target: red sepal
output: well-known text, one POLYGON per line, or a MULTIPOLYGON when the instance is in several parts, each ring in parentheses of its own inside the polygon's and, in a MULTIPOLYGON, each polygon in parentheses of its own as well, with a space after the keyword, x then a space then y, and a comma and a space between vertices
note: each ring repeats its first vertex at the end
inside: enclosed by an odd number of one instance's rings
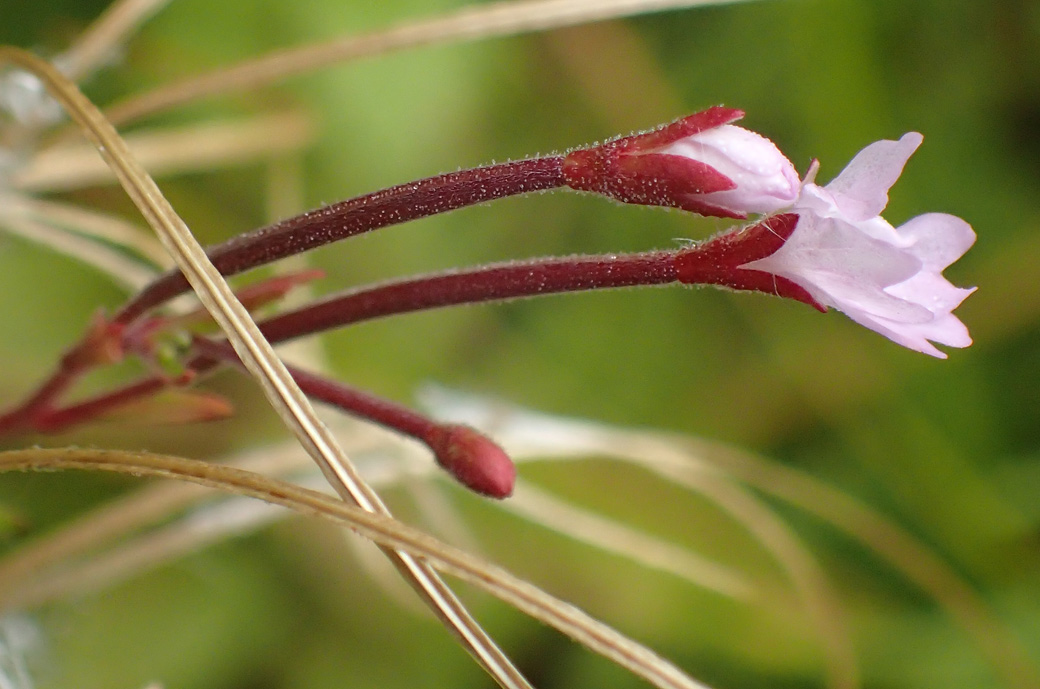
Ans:
POLYGON ((741 110, 716 105, 703 111, 687 116, 648 132, 628 136, 608 142, 602 146, 615 148, 630 153, 637 153, 641 150, 645 151, 663 147, 689 136, 741 119, 745 113, 741 110))
POLYGON ((781 248, 797 227, 799 216, 793 212, 770 217, 763 221, 738 231, 724 234, 678 253, 675 262, 678 280, 684 284, 715 284, 738 290, 758 291, 803 302, 823 312, 827 309, 810 295, 808 291, 789 279, 759 270, 740 268, 745 264, 771 255, 781 248))
POLYGON ((717 106, 681 119, 653 131, 613 140, 593 147, 573 151, 564 158, 562 173, 566 185, 574 189, 602 194, 626 203, 674 207, 700 214, 741 219, 747 215, 702 202, 694 196, 737 188, 735 182, 711 166, 682 156, 658 154, 656 150, 698 133, 739 119, 745 114, 739 110, 717 106))

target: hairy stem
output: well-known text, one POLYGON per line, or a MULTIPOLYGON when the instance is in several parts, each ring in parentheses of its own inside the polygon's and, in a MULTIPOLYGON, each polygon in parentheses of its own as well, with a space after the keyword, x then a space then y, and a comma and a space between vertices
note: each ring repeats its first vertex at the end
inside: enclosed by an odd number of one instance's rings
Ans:
MULTIPOLYGON (((400 185, 330 205, 239 236, 210 248, 207 253, 214 265, 225 277, 333 242, 384 227, 509 196, 557 188, 563 185, 562 156, 547 156, 454 172, 400 185)), ((125 305, 114 318, 116 323, 129 323, 143 313, 186 291, 189 286, 180 271, 170 271, 159 278, 125 305)))
POLYGON ((569 292, 643 285, 667 284, 678 280, 675 251, 656 251, 637 254, 538 259, 530 261, 489 265, 467 271, 436 273, 335 294, 304 307, 281 314, 258 324, 271 342, 280 342, 298 337, 381 317, 450 306, 569 292))
MULTIPOLYGON (((352 386, 292 367, 288 368, 294 380, 311 399, 318 400, 421 442, 429 448, 439 465, 465 486, 488 497, 503 498, 512 494, 516 475, 515 466, 503 450, 484 435, 468 427, 455 424, 438 422, 405 406, 352 386)), ((200 368, 212 366, 216 359, 242 366, 235 352, 228 344, 195 338, 195 349, 202 355, 192 364, 200 368), (213 357, 208 362, 202 357, 213 357)))

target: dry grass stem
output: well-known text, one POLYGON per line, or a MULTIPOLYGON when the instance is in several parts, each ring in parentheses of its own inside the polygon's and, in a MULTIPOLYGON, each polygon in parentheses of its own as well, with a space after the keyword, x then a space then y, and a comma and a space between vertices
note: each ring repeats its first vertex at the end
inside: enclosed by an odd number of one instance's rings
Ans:
POLYGON ((955 619, 988 657, 1010 687, 1017 689, 1034 689, 1040 686, 1040 673, 1021 644, 998 619, 979 593, 926 546, 906 531, 856 499, 797 470, 763 460, 733 448, 685 438, 684 443, 700 454, 708 454, 722 470, 766 493, 783 499, 845 532, 868 547, 931 597, 955 619))
MULTIPOLYGON (((684 549, 600 515, 575 507, 526 483, 521 485, 512 499, 500 505, 534 523, 646 566, 675 574, 693 584, 733 597, 746 598, 752 595, 751 586, 742 575, 684 549)), ((151 486, 100 507, 51 534, 37 539, 0 560, 0 582, 67 562, 154 525, 188 509, 212 511, 210 507, 197 506, 210 495, 186 484, 151 486)), ((440 489, 428 482, 429 475, 436 472, 426 453, 385 433, 367 435, 354 426, 342 436, 372 484, 405 486, 416 499, 420 512, 443 533, 447 523, 449 536, 472 552, 476 542, 440 489), (431 505, 427 493, 435 495, 437 505, 431 505)), ((160 553, 146 545, 153 560, 142 564, 151 567, 250 529, 257 529, 280 516, 264 510, 264 515, 209 521, 210 530, 203 532, 191 526, 196 536, 194 544, 171 538, 164 542, 183 546, 160 553)), ((281 477, 307 468, 296 445, 282 445, 248 453, 241 459, 228 461, 227 465, 281 477)), ((364 548, 360 562, 387 591, 399 599, 401 590, 385 580, 386 571, 371 560, 370 551, 364 548)), ((236 501, 235 514, 262 510, 253 502, 236 501)), ((113 576, 133 573, 129 570, 112 570, 113 576)), ((147 534, 134 537, 143 541, 154 537, 147 534)), ((185 521, 198 522, 190 515, 185 521)))
MULTIPOLYGON (((300 112, 286 112, 253 117, 238 121, 215 122, 149 131, 139 131, 128 134, 124 140, 141 165, 154 177, 214 169, 266 159, 302 149, 313 141, 314 128, 309 118, 300 112)), ((95 149, 88 145, 67 144, 46 149, 37 154, 12 176, 11 183, 14 188, 34 193, 63 191, 116 182, 113 172, 98 156, 95 149)))
POLYGON ((63 450, 34 449, 0 453, 0 471, 78 469, 111 471, 139 476, 174 478, 283 506, 305 515, 319 517, 348 526, 369 539, 436 564, 439 569, 488 592, 532 617, 552 626, 591 649, 662 689, 705 689, 702 685, 665 660, 571 605, 558 600, 524 581, 391 518, 352 507, 327 495, 270 479, 261 475, 212 464, 172 457, 139 453, 71 449, 63 450))
MULTIPOLYGON (((452 417, 482 426, 500 438, 519 462, 549 456, 568 457, 602 456, 663 467, 670 480, 682 480, 700 493, 706 468, 716 467, 730 476, 811 512, 868 546, 932 597, 958 621, 1014 689, 1038 687, 1036 671, 1018 641, 1005 628, 977 592, 920 542, 860 502, 802 473, 723 445, 660 433, 624 429, 524 412, 510 407, 442 393, 435 398, 452 417)), ((38 542, 6 558, 0 566, 0 581, 9 581, 41 567, 69 559, 93 547, 116 540, 189 506, 203 495, 187 486, 153 486, 128 499, 123 514, 106 519, 107 509, 55 534, 56 543, 38 542), (170 502, 162 495, 167 491, 186 492, 170 502), (82 547, 70 547, 81 537, 88 542, 82 547)), ((434 470, 424 455, 420 464, 406 462, 420 452, 382 432, 352 424, 345 436, 353 453, 373 459, 371 475, 380 483, 401 481, 401 470, 426 474, 434 470)), ((295 471, 306 465, 293 458, 294 448, 286 446, 282 452, 270 447, 247 460, 248 465, 265 472, 295 471)), ((233 532, 214 524, 210 541, 233 532)), ((584 541, 603 540, 605 531, 578 535, 584 541)), ((556 522, 571 523, 569 519, 550 520, 548 527, 563 531, 556 522)), ((522 501, 530 486, 522 486, 516 496, 522 501)), ((652 567, 641 554, 632 557, 652 567)), ((764 530, 759 540, 770 538, 764 530)))
MULTIPOLYGON (((0 591, 5 589, 4 582, 10 582, 102 549, 156 525, 212 499, 212 492, 191 484, 176 482, 152 485, 103 505, 50 533, 38 537, 0 558, 0 591)), ((416 446, 380 428, 343 418, 336 418, 332 427, 345 442, 356 464, 372 485, 391 485, 407 478, 410 473, 428 475, 435 470, 428 456, 412 457, 422 453, 416 446)), ((283 478, 300 478, 308 486, 315 466, 295 441, 282 443, 240 453, 226 460, 225 466, 283 478)))
MULTIPOLYGON (((0 472, 22 469, 92 469, 179 479, 185 483, 155 485, 92 512, 0 560, 0 608, 35 605, 112 582, 236 534, 254 530, 286 514, 245 496, 345 525, 377 543, 428 604, 503 688, 522 689, 530 686, 435 573, 434 567, 480 588, 555 628, 659 687, 704 689, 673 665, 582 612, 498 568, 393 519, 369 483, 424 480, 414 486, 421 511, 465 536, 465 526, 426 478, 435 471, 426 454, 397 439, 354 424, 343 440, 351 453, 373 453, 376 472, 370 476, 348 460, 337 439, 322 422, 148 173, 172 174, 252 161, 293 158, 314 136, 308 117, 292 113, 119 136, 113 127, 200 99, 255 88, 330 65, 421 46, 523 34, 668 9, 739 2, 744 0, 519 0, 471 5, 434 18, 402 23, 385 30, 287 49, 159 88, 116 104, 105 117, 69 82, 86 79, 115 56, 126 38, 169 0, 118 0, 56 61, 60 71, 18 49, 0 48, 0 58, 37 74, 101 153, 56 136, 56 145, 33 154, 10 179, 12 192, 54 192, 116 181, 124 187, 171 254, 133 225, 67 204, 5 193, 0 214, 2 228, 96 267, 133 291, 142 288, 157 272, 107 244, 130 248, 159 268, 179 265, 300 444, 268 449, 234 467, 145 454, 72 450, 34 450, 0 453, 0 472), (238 469, 283 475, 305 467, 299 445, 311 456, 340 497, 361 507, 355 508, 331 496, 238 469), (211 488, 235 496, 213 501, 211 488)), ((860 685, 856 660, 837 595, 811 553, 766 503, 740 484, 800 507, 862 542, 933 598, 966 630, 1013 689, 1040 688, 1040 671, 980 594, 927 546, 862 503, 802 473, 719 444, 545 416, 448 394, 431 402, 436 412, 457 417, 494 435, 515 459, 607 457, 638 465, 705 498, 745 528, 782 569, 821 641, 829 688, 854 689, 860 685)), ((576 506, 523 483, 513 500, 502 505, 529 521, 728 596, 747 599, 755 594, 746 576, 651 535, 576 506)), ((284 166, 274 165, 275 190, 291 189, 286 197, 270 196, 275 218, 300 207, 284 166)), ((320 348, 302 351, 314 369, 325 364, 320 348)), ((589 94, 607 94, 602 84, 588 82, 589 94)), ((578 44, 571 58, 578 64, 584 52, 578 44)))
POLYGON ((70 230, 73 234, 104 240, 96 243, 104 247, 107 242, 139 254, 155 268, 154 275, 172 266, 172 261, 153 235, 143 231, 140 227, 110 215, 62 202, 37 199, 23 195, 12 195, 5 200, 3 211, 4 216, 22 216, 28 219, 43 223, 61 231, 70 230))
MULTIPOLYGON (((213 498, 213 492, 194 484, 171 482, 146 486, 135 492, 102 505, 50 533, 39 536, 0 559, 0 591, 7 590, 8 584, 76 559, 124 540, 132 534, 144 531, 213 498)), ((226 466, 268 475, 284 476, 313 470, 313 465, 297 443, 284 443, 279 445, 245 453, 229 461, 226 466)), ((256 501, 247 501, 251 505, 257 505, 256 501)))
MULTIPOLYGON (((765 550, 770 553, 789 578, 817 634, 825 654, 828 686, 837 689, 852 689, 859 686, 859 675, 855 656, 840 604, 827 579, 811 554, 792 531, 763 503, 706 462, 704 457, 690 452, 665 436, 611 428, 587 422, 572 423, 539 415, 529 415, 521 423, 527 427, 519 435, 520 449, 507 441, 502 444, 515 456, 523 456, 522 446, 534 443, 541 455, 549 448, 536 446, 555 439, 561 441, 577 456, 599 455, 640 465, 671 482, 685 487, 714 504, 748 530, 765 550)), ((496 410, 499 422, 504 419, 504 410, 496 410)))
POLYGON ((469 423, 495 436, 516 459, 553 456, 600 456, 639 463, 645 466, 669 467, 672 474, 711 468, 813 514, 871 549, 933 599, 956 620, 1013 689, 1034 689, 1040 685, 1040 673, 1023 647, 975 589, 919 540, 861 502, 805 474, 729 446, 666 433, 624 429, 586 421, 538 414, 505 404, 432 387, 423 391, 425 405, 437 408, 443 417, 469 423))
POLYGON ((112 58, 126 41, 142 24, 168 4, 170 0, 117 0, 106 9, 79 37, 62 55, 60 59, 62 71, 70 79, 77 82, 85 80, 112 58))
POLYGON ((70 257, 81 263, 94 267, 112 279, 115 283, 125 287, 128 293, 133 293, 143 288, 157 275, 156 271, 127 256, 117 249, 105 245, 89 237, 79 235, 50 224, 15 214, 3 213, 0 217, 0 225, 6 231, 70 257))
POLYGON ((643 566, 672 574, 692 584, 732 598, 747 599, 754 595, 752 584, 740 573, 676 545, 602 515, 580 508, 536 487, 528 482, 520 482, 512 499, 502 503, 502 507, 533 523, 541 524, 554 532, 568 536, 580 542, 626 558, 643 566))
POLYGON ((473 5, 429 19, 404 23, 386 30, 360 36, 351 36, 276 52, 163 87, 119 103, 107 110, 108 117, 114 124, 122 124, 202 98, 255 88, 342 62, 430 44, 469 41, 543 31, 593 22, 673 9, 734 3, 748 0, 516 0, 478 5, 473 5))
MULTIPOLYGON (((33 73, 76 122, 111 167, 121 185, 157 233, 198 297, 235 349, 246 368, 260 384, 267 399, 341 496, 372 512, 388 513, 377 494, 363 481, 264 337, 182 220, 166 200, 156 184, 135 159, 114 128, 79 89, 50 64, 20 49, 0 47, 0 61, 9 62, 33 73)), ((442 622, 504 688, 519 689, 530 687, 514 666, 474 620, 438 575, 425 563, 408 554, 387 552, 442 622)))

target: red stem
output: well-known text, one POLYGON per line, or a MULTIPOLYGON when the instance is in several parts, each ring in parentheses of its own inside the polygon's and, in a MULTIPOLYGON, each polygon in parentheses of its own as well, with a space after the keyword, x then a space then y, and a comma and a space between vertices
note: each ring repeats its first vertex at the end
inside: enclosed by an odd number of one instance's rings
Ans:
POLYGON ((60 409, 48 409, 36 414, 31 420, 30 426, 38 432, 53 433, 78 424, 95 420, 109 411, 141 398, 160 392, 171 384, 170 379, 159 376, 151 376, 118 389, 60 409))
MULTIPOLYGON (((571 291, 669 283, 677 280, 676 258, 690 250, 649 252, 641 254, 555 258, 488 266, 464 272, 428 275, 333 296, 259 324, 263 332, 272 343, 384 316, 465 303, 474 303, 571 291)), ((301 386, 309 395, 428 443, 440 433, 440 426, 405 407, 296 370, 301 376, 301 386)), ((93 419, 111 409, 156 392, 171 383, 167 378, 152 376, 119 389, 61 409, 35 406, 30 414, 23 408, 0 419, 0 424, 8 417, 40 431, 54 431, 93 419)), ((199 354, 186 367, 197 373, 205 373, 221 361, 235 357, 228 343, 218 344, 198 339, 195 346, 199 354)), ((48 402, 54 398, 48 393, 55 388, 45 386, 33 399, 47 391, 48 402)))
POLYGON ((539 259, 530 261, 490 265, 467 271, 438 273, 335 294, 296 310, 281 314, 259 323, 262 332, 273 343, 381 317, 455 305, 568 292, 642 285, 667 284, 678 280, 675 251, 655 251, 638 254, 539 259))
POLYGON ((788 279, 741 266, 778 250, 794 230, 799 217, 793 213, 770 217, 750 227, 734 229, 697 245, 676 250, 545 259, 487 265, 466 271, 452 271, 430 274, 334 294, 298 309, 280 314, 258 324, 265 336, 273 343, 381 317, 460 304, 536 296, 557 293, 673 283, 721 285, 732 289, 759 291, 801 301, 821 310, 825 310, 806 290, 788 279))
POLYGON ((31 397, 18 407, 0 416, 0 434, 8 433, 17 429, 35 425, 33 420, 42 415, 46 415, 54 401, 78 379, 79 371, 72 371, 61 366, 52 375, 31 397))
MULTIPOLYGON (((208 250, 209 257, 222 275, 231 275, 339 240, 391 225, 509 196, 556 188, 564 185, 561 156, 547 156, 454 172, 400 185, 330 205, 233 238, 208 250)), ((116 324, 127 324, 145 312, 187 291, 188 283, 179 271, 171 271, 158 278, 124 306, 113 319, 116 324)))
MULTIPOLYGON (((450 173, 396 186, 318 209, 234 238, 209 249, 210 258, 222 274, 231 275, 342 239, 391 225, 509 196, 563 187, 562 156, 546 156, 450 173)), ((158 278, 123 306, 111 320, 99 321, 66 356, 55 373, 23 404, 0 417, 0 434, 24 427, 35 427, 56 415, 55 403, 83 373, 104 362, 82 357, 95 354, 95 344, 118 346, 118 339, 108 337, 153 308, 187 291, 188 283, 179 271, 171 271, 158 278), (97 343, 91 338, 101 335, 97 343)), ((86 409, 77 404, 65 411, 86 409)), ((80 420, 77 410, 76 421, 61 422, 63 426, 80 420)))
MULTIPOLYGON (((259 323, 270 342, 279 342, 341 326, 390 315, 454 305, 579 290, 668 283, 676 280, 675 261, 678 251, 662 251, 639 254, 556 258, 481 267, 467 272, 428 275, 337 295, 259 323)), ((439 425, 401 405, 295 370, 292 375, 300 374, 301 389, 317 398, 427 443, 436 435, 439 425)), ((16 426, 29 426, 39 431, 55 431, 93 419, 114 408, 163 389, 171 381, 160 376, 151 376, 119 389, 61 409, 37 406, 23 407, 0 419, 2 433, 16 426)), ((200 338, 195 341, 199 355, 189 362, 186 368, 200 374, 212 369, 220 360, 236 359, 228 343, 217 344, 200 338)), ((70 382, 63 367, 58 383, 50 383, 33 396, 53 401, 52 391, 63 391, 70 382)))
MULTIPOLYGON (((413 438, 426 445, 433 453, 438 463, 464 485, 481 494, 497 498, 505 498, 512 494, 516 473, 515 467, 504 451, 484 435, 473 429, 455 424, 439 423, 405 406, 357 388, 289 366, 288 370, 302 391, 310 397, 413 438)), ((195 348, 200 353, 199 362, 204 367, 221 360, 243 366, 230 344, 195 338, 195 348)))
MULTIPOLYGON (((427 442, 439 424, 407 407, 335 381, 327 379, 291 366, 286 367, 302 390, 310 397, 353 413, 423 442, 427 442)), ((204 338, 196 337, 193 344, 195 350, 200 355, 191 365, 202 371, 220 361, 232 363, 241 366, 240 360, 232 347, 226 342, 217 342, 204 338)))
MULTIPOLYGON (((685 284, 719 284, 735 289, 762 291, 796 299, 825 311, 803 288, 784 278, 740 267, 778 249, 794 229, 798 216, 789 214, 771 217, 754 226, 725 233, 699 245, 678 250, 629 254, 544 259, 486 266, 463 272, 438 273, 354 290, 325 298, 295 311, 286 312, 259 324, 269 341, 278 342, 379 317, 466 303, 475 303, 563 292, 679 282, 685 284)), ((78 376, 76 349, 64 358, 62 368, 24 407, 0 418, 0 432, 19 426, 53 429, 85 421, 110 408, 151 393, 170 382, 155 377, 62 410, 50 409, 51 400, 78 376)), ((335 392, 339 397, 330 399, 326 381, 313 384, 316 396, 428 443, 431 422, 406 409, 361 393, 335 392)), ((213 359, 203 353, 188 364, 188 368, 202 373, 228 357, 224 351, 213 359)))
POLYGON ((106 359, 91 356, 97 353, 96 345, 101 342, 97 320, 82 340, 63 354, 55 371, 32 395, 16 408, 0 416, 0 435, 20 428, 31 427, 40 430, 36 421, 52 414, 55 401, 78 381, 92 367, 102 363, 106 359))

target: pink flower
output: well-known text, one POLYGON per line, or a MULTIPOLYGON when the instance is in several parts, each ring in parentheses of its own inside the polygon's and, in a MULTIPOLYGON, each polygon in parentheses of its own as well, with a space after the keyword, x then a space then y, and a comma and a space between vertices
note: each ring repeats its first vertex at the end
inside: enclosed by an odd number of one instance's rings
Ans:
POLYGON ((888 203, 887 193, 924 137, 910 132, 897 141, 882 140, 864 148, 832 182, 824 187, 813 183, 818 166, 815 162, 807 175, 797 201, 785 212, 798 214, 798 222, 790 236, 774 253, 743 264, 741 270, 759 271, 788 280, 804 289, 816 301, 844 312, 849 318, 908 348, 940 358, 947 356, 930 343, 966 348, 972 341, 964 324, 951 313, 974 289, 956 288, 942 276, 942 271, 966 252, 976 238, 970 225, 956 216, 934 213, 917 216, 896 229, 879 215, 888 203))
POLYGON ((599 193, 626 203, 669 206, 712 216, 744 218, 751 213, 771 213, 789 206, 797 200, 800 185, 797 173, 790 162, 768 138, 728 123, 743 117, 742 111, 715 107, 679 120, 652 132, 622 138, 569 153, 564 161, 564 177, 571 188, 599 193))

